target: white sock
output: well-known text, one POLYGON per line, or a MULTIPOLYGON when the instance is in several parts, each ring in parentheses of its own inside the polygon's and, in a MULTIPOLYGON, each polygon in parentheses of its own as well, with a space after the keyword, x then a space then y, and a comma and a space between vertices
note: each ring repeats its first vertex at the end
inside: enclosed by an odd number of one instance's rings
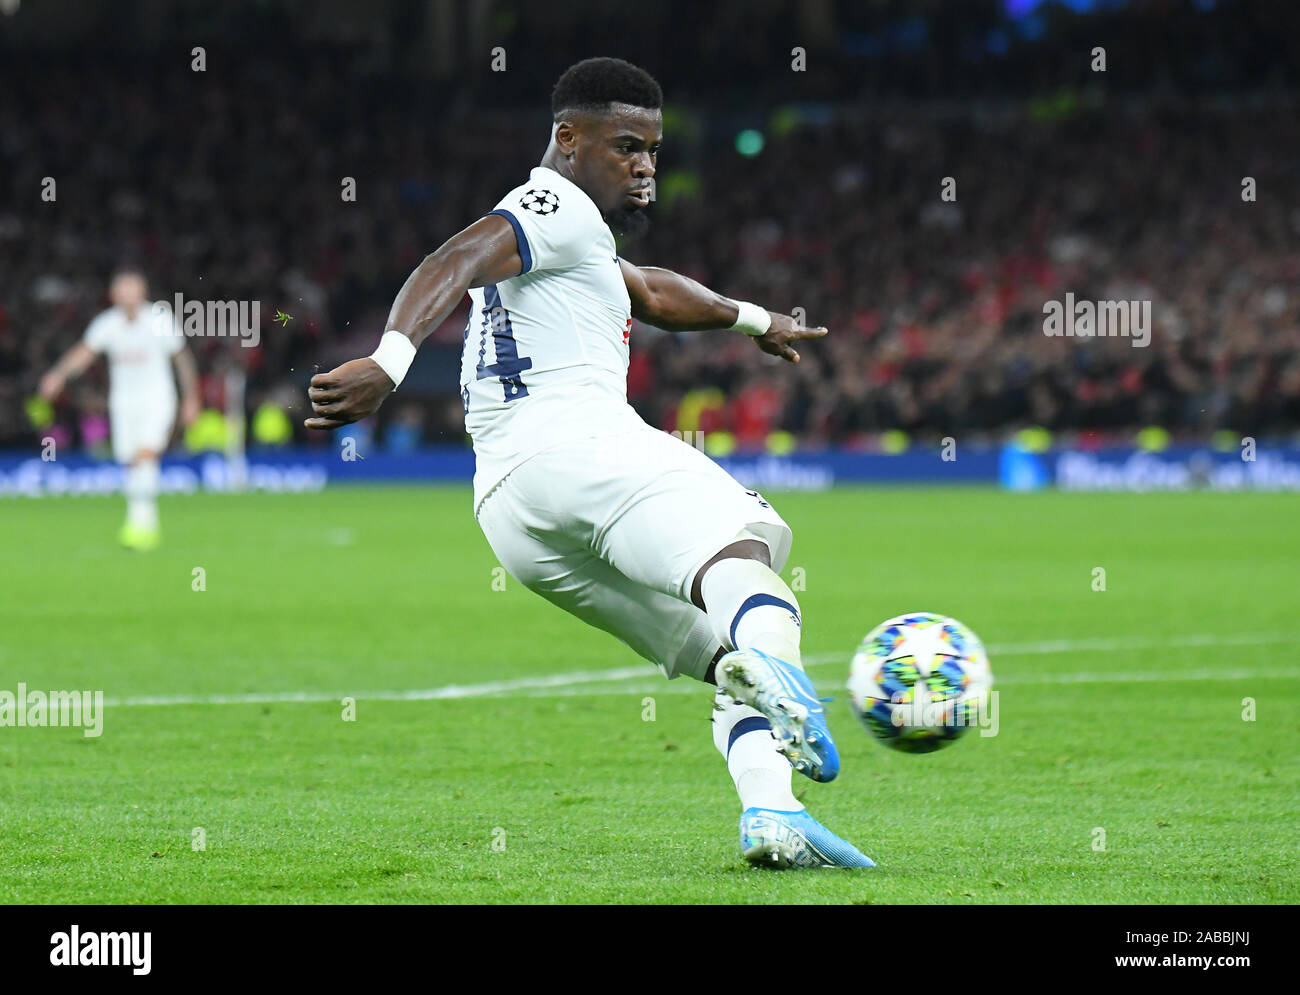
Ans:
POLYGON ((777 574, 761 562, 753 559, 727 558, 714 563, 704 575, 700 591, 715 634, 723 646, 738 649, 757 649, 802 669, 799 646, 801 620, 798 603, 792 591, 777 574))
POLYGON ((804 807, 794 796, 791 789, 792 768, 789 762, 777 749, 767 719, 751 707, 737 703, 721 690, 715 696, 713 719, 713 733, 715 745, 725 758, 743 809, 754 807, 787 811, 800 811, 804 807))
POLYGON ((158 528, 157 496, 159 489, 160 470, 158 460, 143 460, 137 461, 128 468, 126 476, 125 489, 127 500, 127 525, 153 530, 158 528))

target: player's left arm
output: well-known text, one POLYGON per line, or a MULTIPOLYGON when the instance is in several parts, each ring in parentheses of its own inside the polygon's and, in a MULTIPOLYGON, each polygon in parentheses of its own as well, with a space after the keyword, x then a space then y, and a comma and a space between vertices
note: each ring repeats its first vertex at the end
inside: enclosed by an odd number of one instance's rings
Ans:
MULTIPOLYGON (((620 258, 620 264, 631 302, 633 316, 638 320, 669 331, 683 331, 731 328, 738 319, 739 310, 735 302, 709 289, 691 278, 657 267, 638 267, 620 258)), ((799 325, 789 316, 768 310, 771 325, 763 335, 752 338, 763 351, 797 363, 800 357, 790 343, 808 338, 820 338, 828 333, 825 327, 810 328, 799 325)))
POLYGON ((200 400, 198 386, 197 364, 189 347, 183 347, 171 356, 180 387, 181 401, 181 424, 187 427, 194 422, 200 412, 200 400))

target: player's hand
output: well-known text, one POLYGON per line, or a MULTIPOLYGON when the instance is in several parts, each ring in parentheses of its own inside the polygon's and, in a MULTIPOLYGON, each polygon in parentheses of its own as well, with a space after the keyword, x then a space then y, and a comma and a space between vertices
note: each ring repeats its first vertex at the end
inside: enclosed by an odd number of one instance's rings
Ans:
POLYGON ((363 358, 345 363, 331 371, 313 376, 308 392, 315 416, 304 421, 306 428, 328 430, 363 419, 377 411, 383 401, 395 388, 395 384, 373 359, 363 358))
POLYGON ((183 427, 187 428, 195 422, 201 413, 201 405, 198 397, 194 395, 187 395, 182 399, 181 410, 181 423, 183 427))
POLYGON ((39 383, 38 392, 41 398, 52 403, 61 393, 65 385, 65 379, 61 374, 51 371, 44 375, 39 383))
POLYGON ((799 355, 789 343, 800 340, 822 337, 829 333, 826 327, 807 327, 797 323, 791 316, 769 311, 771 322, 769 329, 761 336, 755 336, 754 341, 763 351, 795 363, 800 361, 799 355))

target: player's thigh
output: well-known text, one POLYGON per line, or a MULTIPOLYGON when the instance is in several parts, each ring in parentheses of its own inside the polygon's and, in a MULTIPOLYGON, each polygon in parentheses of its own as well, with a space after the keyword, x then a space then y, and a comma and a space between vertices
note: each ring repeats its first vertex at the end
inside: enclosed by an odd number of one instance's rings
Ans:
POLYGON ((150 451, 160 454, 167 450, 175 420, 176 405, 162 398, 155 403, 135 403, 127 405, 117 405, 110 408, 110 437, 115 460, 120 463, 132 463, 141 451, 150 451))
POLYGON ((618 638, 638 654, 659 666, 669 678, 684 675, 702 679, 718 645, 706 616, 690 604, 632 580, 598 556, 580 540, 565 533, 538 534, 535 508, 524 500, 536 495, 517 486, 521 481, 508 479, 482 502, 478 521, 500 563, 519 583, 575 617, 618 638))
POLYGON ((122 464, 128 464, 134 460, 136 449, 134 426, 127 419, 115 414, 110 414, 109 424, 111 444, 114 460, 122 464))
POLYGON ((754 538, 768 545, 772 569, 782 569, 793 541, 790 529, 776 511, 757 491, 748 490, 706 455, 677 438, 649 429, 630 451, 639 466, 628 474, 632 485, 596 531, 596 549, 600 556, 634 581, 689 602, 691 583, 698 568, 721 549, 739 539, 754 538))
POLYGON ((590 555, 585 561, 578 563, 560 583, 534 589, 549 601, 590 625, 613 635, 642 657, 654 663, 670 678, 687 676, 702 680, 718 648, 718 640, 706 615, 693 605, 634 581, 600 558, 590 555))

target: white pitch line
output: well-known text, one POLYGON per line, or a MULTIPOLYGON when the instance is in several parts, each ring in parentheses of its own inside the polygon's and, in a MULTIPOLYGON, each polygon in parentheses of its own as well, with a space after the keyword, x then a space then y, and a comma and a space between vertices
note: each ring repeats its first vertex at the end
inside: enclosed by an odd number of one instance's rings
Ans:
MULTIPOLYGON (((1151 671, 1096 673, 1043 674, 995 678, 994 688, 1072 684, 1149 683, 1291 679, 1300 679, 1300 669, 1272 670, 1240 668, 1231 670, 1206 669, 1197 671, 1151 671)), ((561 687, 522 693, 517 697, 540 698, 611 695, 649 695, 701 693, 701 685, 691 681, 661 682, 611 687, 561 687)), ((844 692, 841 686, 819 689, 833 697, 844 692)))
POLYGON ((1278 634, 1242 633, 1233 635, 1206 634, 1157 638, 1145 637, 1133 637, 1113 639, 1099 638, 1072 640, 1056 640, 1016 644, 996 645, 988 647, 989 656, 994 659, 1006 656, 1085 652, 1108 652, 1163 648, 1202 647, 1254 645, 1274 645, 1288 643, 1300 638, 1298 634, 1278 634))
MULTIPOLYGON (((595 671, 582 671, 423 689, 332 692, 260 692, 240 694, 131 696, 104 698, 105 706, 164 706, 338 702, 344 697, 372 701, 415 701, 502 697, 553 697, 589 694, 698 693, 700 685, 688 680, 669 683, 653 679, 654 669, 647 665, 595 671), (592 687, 617 682, 619 687, 592 687)), ((1005 656, 1111 652, 1163 648, 1290 644, 1299 638, 1293 634, 1246 633, 1231 635, 1194 635, 1161 639, 1148 638, 1063 640, 991 646, 989 652, 994 661, 1005 656)), ((1132 671, 1032 674, 996 677, 996 687, 1024 685, 1131 683, 1300 678, 1300 669, 1205 669, 1186 671, 1132 671)), ((803 660, 808 667, 837 663, 846 668, 850 654, 811 654, 803 660)))
POLYGON ((303 703, 337 701, 346 696, 361 700, 398 700, 407 701, 486 697, 509 694, 514 691, 576 686, 592 682, 619 681, 646 677, 647 667, 628 667, 601 671, 584 671, 495 681, 469 685, 451 685, 426 689, 328 693, 320 692, 281 692, 238 694, 137 696, 104 699, 104 705, 155 706, 201 704, 242 704, 303 703))

